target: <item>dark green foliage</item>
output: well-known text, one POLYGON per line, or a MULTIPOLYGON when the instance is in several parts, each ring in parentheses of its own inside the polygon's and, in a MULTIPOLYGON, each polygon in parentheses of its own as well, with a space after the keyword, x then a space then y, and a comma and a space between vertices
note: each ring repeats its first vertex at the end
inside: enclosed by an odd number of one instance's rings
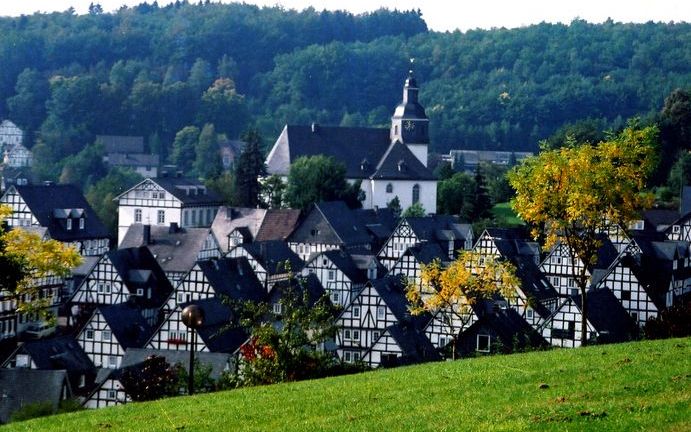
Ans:
POLYGON ((322 201, 330 201, 342 199, 350 189, 345 179, 346 169, 344 165, 333 158, 321 155, 308 157, 300 157, 293 162, 290 168, 285 196, 285 200, 291 208, 306 209, 310 204, 322 201))
POLYGON ((135 401, 143 401, 154 400, 178 394, 178 380, 176 368, 167 363, 164 357, 152 355, 141 364, 126 368, 123 372, 121 381, 128 395, 135 401))
POLYGON ((256 129, 251 129, 243 134, 242 139, 246 144, 236 163, 235 175, 236 183, 236 205, 244 207, 256 207, 259 202, 261 187, 258 177, 266 175, 266 168, 261 150, 262 146, 262 139, 259 133, 256 129))
MULTIPOLYGON (((217 383, 211 378, 212 366, 208 364, 201 363, 198 358, 195 358, 194 365, 194 393, 205 393, 215 391, 217 388, 217 383)), ((188 390, 188 383, 189 372, 187 368, 179 364, 175 365, 178 382, 177 383, 177 388, 188 390)))
POLYGON ((434 172, 438 180, 447 180, 453 176, 455 172, 453 168, 451 163, 447 162, 442 162, 435 168, 434 172))
POLYGON ((473 193, 475 200, 470 220, 475 220, 484 218, 489 216, 492 205, 489 195, 488 195, 484 177, 482 174, 480 166, 478 166, 474 178, 474 191, 473 193))
POLYGON ((198 141, 194 151, 196 155, 193 166, 195 174, 200 178, 207 179, 218 177, 223 169, 219 151, 218 141, 218 137, 215 131, 214 125, 206 123, 199 135, 198 141))
POLYGON ((643 330, 645 337, 649 339, 660 339, 667 338, 686 337, 691 335, 691 301, 686 300, 660 312, 658 316, 653 318, 648 319, 643 330))
POLYGON ((96 141, 95 143, 86 147, 81 151, 75 155, 65 158, 61 174, 59 178, 59 182, 65 184, 78 184, 83 190, 107 175, 107 167, 103 161, 103 157, 105 152, 103 143, 96 141))
POLYGON ((224 301, 231 304, 237 315, 237 322, 230 325, 239 325, 245 328, 252 336, 251 340, 240 348, 240 374, 230 381, 236 385, 249 386, 316 378, 334 374, 337 362, 332 354, 318 350, 318 346, 335 337, 338 308, 332 305, 327 295, 317 299, 311 298, 303 279, 298 277, 281 287, 282 295, 279 301, 281 305, 281 314, 275 314, 269 304, 261 303, 224 301))
POLYGON ((236 182, 235 177, 231 172, 224 172, 219 176, 211 179, 207 179, 205 183, 208 188, 221 196, 224 204, 228 206, 236 206, 237 204, 236 182))
POLYGON ((17 77, 17 81, 15 87, 15 95, 7 99, 7 104, 9 112, 9 117, 24 131, 26 140, 29 145, 33 143, 34 132, 38 130, 46 114, 46 109, 45 104, 50 94, 50 88, 47 79, 36 70, 27 68, 17 77))
POLYGON ((672 194, 676 196, 680 196, 682 188, 682 186, 691 185, 691 153, 688 151, 681 151, 678 156, 678 158, 671 168, 667 182, 667 186, 672 194))
POLYGON ((194 126, 187 126, 182 129, 175 135, 175 139, 173 143, 171 158, 171 162, 175 164, 179 170, 188 173, 192 170, 192 166, 195 159, 195 149, 199 140, 200 130, 194 126))
POLYGON ((75 399, 67 399, 60 401, 57 409, 55 411, 51 402, 38 402, 25 405, 11 415, 10 422, 18 422, 40 417, 83 410, 86 409, 75 399))
POLYGON ((144 179, 139 174, 129 169, 115 167, 103 178, 92 185, 86 190, 85 197, 100 219, 108 229, 111 234, 115 237, 117 236, 117 212, 118 202, 113 199, 144 179))
POLYGON ((667 178, 667 174, 674 163, 675 159, 685 150, 691 150, 691 94, 688 90, 676 89, 666 98, 658 119, 658 123, 660 130, 660 162, 654 174, 652 179, 655 184, 662 184, 667 178))
POLYGON ((394 215, 398 218, 400 216, 402 211, 400 203, 400 199, 396 195, 391 201, 387 202, 387 208, 393 211, 394 215))
POLYGON ((2 236, 2 235, 6 230, 5 222, 0 220, 0 269, 3 269, 0 273, 0 291, 14 292, 18 283, 25 276, 25 268, 22 261, 20 261, 16 256, 9 256, 4 253, 6 244, 2 236))
POLYGON ((427 215, 426 209, 424 208, 420 202, 418 202, 413 204, 404 211, 401 216, 404 217, 423 217, 427 215))
POLYGON ((441 214, 459 215, 462 220, 470 221, 474 212, 475 202, 475 181, 467 173, 455 173, 453 176, 438 183, 437 196, 437 211, 441 214))
POLYGON ((284 197, 286 185, 280 177, 276 175, 271 175, 262 182, 261 187, 261 206, 264 208, 279 208, 283 207, 284 197))
MULTIPOLYGON (((572 124, 571 123, 561 126, 555 133, 545 140, 541 142, 541 147, 545 149, 554 149, 567 146, 569 142, 595 144, 605 139, 605 135, 604 131, 606 124, 601 120, 589 118, 588 119, 580 120, 572 124)), ((514 157, 514 166, 515 164, 515 155, 514 157)))

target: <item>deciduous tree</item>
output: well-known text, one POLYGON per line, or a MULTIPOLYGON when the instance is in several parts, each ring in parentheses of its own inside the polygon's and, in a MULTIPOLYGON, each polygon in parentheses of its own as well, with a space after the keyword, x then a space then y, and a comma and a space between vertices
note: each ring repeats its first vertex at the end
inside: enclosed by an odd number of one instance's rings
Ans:
POLYGON ((321 155, 307 157, 301 157, 295 160, 290 168, 285 198, 290 207, 294 208, 305 209, 314 202, 337 200, 341 199, 348 189, 348 185, 345 179, 346 169, 344 165, 333 158, 321 155))
POLYGON ((262 139, 259 133, 256 129, 251 129, 243 134, 242 139, 247 143, 240 155, 237 162, 235 175, 236 185, 237 205, 248 207, 256 207, 259 202, 259 196, 261 189, 261 185, 258 178, 266 174, 266 169, 263 156, 261 151, 262 139))
POLYGON ((517 192, 513 207, 519 217, 534 227, 533 234, 536 238, 544 233, 546 249, 561 243, 569 249, 573 263, 579 260, 583 263, 574 278, 581 294, 582 329, 581 344, 587 343, 587 290, 590 278, 587 268, 597 261, 597 252, 601 245, 600 234, 613 224, 625 227, 638 216, 638 211, 652 203, 652 195, 645 193, 646 178, 656 164, 654 146, 658 132, 655 127, 637 128, 632 125, 623 130, 619 135, 595 145, 570 146, 543 152, 526 160, 509 174, 509 181, 517 192))
POLYGON ((451 338, 452 358, 455 358, 455 350, 456 342, 462 331, 466 329, 473 317, 472 307, 480 301, 491 298, 498 293, 508 300, 512 297, 518 282, 513 264, 504 261, 492 260, 476 252, 464 251, 447 268, 437 259, 426 265, 422 265, 420 281, 408 280, 406 295, 411 305, 410 309, 413 314, 429 313, 438 315, 444 323, 449 332, 448 336, 451 338))

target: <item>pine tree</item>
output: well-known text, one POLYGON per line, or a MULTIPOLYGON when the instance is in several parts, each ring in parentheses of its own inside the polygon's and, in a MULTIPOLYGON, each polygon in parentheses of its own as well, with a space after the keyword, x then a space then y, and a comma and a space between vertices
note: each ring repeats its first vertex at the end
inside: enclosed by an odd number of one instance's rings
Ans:
POLYGON ((261 185, 258 178, 266 174, 266 169, 263 156, 261 151, 262 139, 259 133, 256 129, 250 129, 242 135, 242 139, 246 144, 238 159, 236 166, 236 185, 237 197, 236 201, 239 206, 250 207, 256 207, 259 203, 259 196, 261 189, 261 185))
POLYGON ((472 214, 474 220, 490 216, 491 201, 487 191, 484 177, 482 174, 480 166, 478 165, 474 178, 475 182, 475 205, 472 214))

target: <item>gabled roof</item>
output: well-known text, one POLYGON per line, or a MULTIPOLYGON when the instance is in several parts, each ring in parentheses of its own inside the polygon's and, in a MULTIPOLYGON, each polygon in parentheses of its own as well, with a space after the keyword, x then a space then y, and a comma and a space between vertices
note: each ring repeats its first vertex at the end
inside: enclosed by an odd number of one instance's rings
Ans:
POLYGON ((398 223, 398 219, 392 210, 387 208, 379 208, 375 209, 356 209, 352 211, 355 215, 366 228, 369 234, 377 240, 379 244, 385 242, 390 236, 398 223))
POLYGON ((441 360, 441 356, 438 351, 420 329, 404 324, 399 323, 387 328, 387 330, 401 349, 402 353, 401 363, 407 364, 441 360))
POLYGON ((238 246, 243 248, 271 275, 286 273, 289 270, 295 273, 299 272, 302 268, 304 264, 297 254, 292 251, 284 241, 264 241, 245 244, 238 246))
POLYGON ((211 229, 218 242, 223 252, 228 252, 228 244, 227 237, 236 229, 240 227, 246 227, 252 236, 256 238, 267 212, 267 209, 262 209, 238 207, 230 207, 222 206, 217 213, 211 227, 211 229))
POLYGON ((449 241, 449 234, 453 234, 453 239, 461 240, 465 240, 467 232, 467 224, 460 224, 458 218, 448 215, 433 215, 422 217, 408 217, 404 219, 421 242, 422 240, 432 241, 449 241))
MULTIPOLYGON (((603 342, 620 342, 632 339, 636 331, 634 322, 618 300, 610 290, 606 289, 588 291, 587 295, 588 311, 588 321, 592 324, 599 334, 598 339, 603 342)), ((580 311, 581 301, 581 295, 573 297, 573 301, 580 311)))
POLYGON ((367 279, 367 275, 366 270, 359 268, 349 253, 341 250, 330 250, 319 254, 312 257, 311 261, 319 260, 325 257, 331 261, 352 283, 364 283, 367 279))
POLYGON ((199 336, 211 352, 232 353, 236 351, 249 337, 244 329, 228 326, 232 317, 232 311, 230 307, 222 303, 220 299, 212 297, 206 299, 193 301, 195 302, 181 304, 179 307, 183 309, 190 304, 194 304, 200 307, 204 313, 204 318, 203 325, 197 330, 199 336))
POLYGON ((149 325, 139 310, 127 303, 115 304, 117 305, 101 306, 98 308, 118 342, 124 349, 133 348, 141 348, 147 342, 154 332, 154 328, 149 325))
POLYGON ((0 423, 5 423, 9 421, 12 413, 27 405, 42 402, 49 402, 55 410, 63 398, 63 390, 67 389, 66 399, 72 396, 66 371, 62 370, 38 370, 19 368, 8 369, 0 368, 0 389, 2 389, 2 403, 0 403, 0 423))
POLYGON ((408 147, 399 141, 396 141, 389 146, 382 158, 378 162, 375 172, 368 177, 377 180, 422 180, 420 181, 429 180, 431 181, 436 180, 436 176, 414 155, 408 147))
POLYGON ((402 275, 388 275, 384 277, 368 283, 373 287, 397 319, 399 323, 405 323, 419 329, 423 329, 426 324, 431 320, 431 316, 427 312, 420 315, 412 315, 408 308, 409 304, 405 294, 405 277, 402 275))
POLYGON ((109 237, 108 231, 89 204, 77 186, 73 185, 60 185, 51 184, 47 185, 35 185, 13 186, 22 198, 38 221, 40 225, 48 229, 50 238, 64 242, 68 242, 87 239, 100 239, 109 237), (84 229, 79 229, 79 224, 74 220, 72 224, 72 229, 67 230, 60 219, 55 216, 55 210, 69 210, 66 215, 84 217, 84 229))
POLYGON ((255 241, 281 240, 285 240, 295 228, 297 225, 301 214, 300 210, 294 209, 267 209, 263 222, 255 236, 255 241))
POLYGON ((511 308, 495 308, 487 305, 489 302, 484 302, 473 309, 477 311, 478 318, 461 336, 459 342, 467 337, 474 337, 482 326, 488 326, 494 330, 504 346, 509 348, 513 348, 515 336, 523 336, 529 338, 524 342, 531 346, 547 346, 546 342, 542 336, 524 319, 519 315, 517 311, 511 308))
POLYGON ((558 297, 558 293, 550 283, 549 280, 539 268, 531 257, 527 256, 519 256, 511 261, 516 267, 516 274, 521 282, 521 289, 528 299, 532 298, 538 301, 538 304, 530 304, 543 318, 549 316, 549 312, 540 302, 558 297))
POLYGON ((443 250, 439 244, 432 242, 428 242, 410 247, 404 252, 403 256, 412 254, 419 263, 425 264, 429 264, 436 259, 437 259, 443 262, 449 261, 448 251, 443 250))
POLYGON ((52 370, 83 371, 90 370, 94 368, 93 364, 81 347, 72 336, 62 336, 57 338, 28 341, 21 345, 18 352, 24 352, 30 355, 31 359, 36 365, 37 369, 52 370))
POLYGON ((154 179, 148 178, 146 179, 114 198, 114 200, 118 200, 124 195, 146 183, 154 183, 179 200, 185 205, 190 206, 220 206, 222 203, 222 198, 215 193, 211 191, 201 182, 197 180, 184 177, 159 177, 154 179))
POLYGON ((691 213, 691 186, 683 186, 680 203, 680 214, 685 215, 691 213))
POLYGON ((107 163, 111 166, 138 167, 144 166, 147 167, 158 167, 159 163, 159 155, 155 155, 131 153, 126 154, 120 153, 113 153, 108 155, 107 163))
POLYGON ((343 201, 332 201, 316 203, 302 221, 288 238, 289 242, 304 243, 315 243, 338 244, 344 246, 352 246, 369 244, 371 240, 367 229, 343 201))
POLYGON ((678 211, 666 209, 651 209, 644 212, 642 216, 644 220, 644 231, 663 231, 679 219, 680 215, 678 211))
MULTIPOLYGON (((164 357, 167 363, 173 365, 180 364, 185 370, 189 370, 189 362, 190 358, 189 351, 177 350, 161 350, 137 348, 131 348, 126 351, 121 363, 121 368, 125 368, 143 363, 149 356, 157 356, 164 357)), ((203 365, 211 365, 210 377, 215 380, 219 379, 226 368, 233 360, 230 355, 226 353, 208 352, 195 352, 195 360, 203 365)))
POLYGON ((210 284, 213 288, 217 296, 224 295, 236 300, 244 301, 249 300, 256 302, 265 300, 265 290, 256 276, 247 258, 243 257, 237 258, 226 258, 207 260, 198 262, 199 267, 210 284))
POLYGON ((210 232, 209 228, 180 228, 176 226, 149 225, 149 239, 145 239, 145 225, 137 223, 130 226, 119 246, 120 249, 135 247, 144 247, 148 248, 161 267, 164 272, 187 272, 193 267, 206 239, 210 232))
POLYGON ((334 127, 286 125, 280 135, 266 159, 267 170, 268 174, 287 176, 289 172, 290 164, 300 157, 322 154, 333 157, 338 161, 344 163, 346 167, 346 178, 369 178, 375 171, 377 165, 390 145, 389 128, 334 127))
POLYGON ((173 290, 173 288, 163 270, 147 247, 141 247, 125 248, 108 251, 107 256, 131 294, 136 294, 137 289, 141 288, 145 290, 145 295, 137 299, 137 303, 141 305, 158 306, 163 304, 173 290), (151 288, 151 298, 147 298, 147 290, 151 288))
POLYGON ((277 283, 272 289, 270 296, 270 301, 275 302, 279 300, 289 288, 293 289, 300 297, 302 299, 305 292, 307 293, 308 307, 313 307, 320 299, 324 298, 329 301, 325 290, 317 277, 313 274, 310 274, 305 277, 299 277, 281 281, 277 283))
POLYGON ((521 257, 527 257, 533 259, 537 258, 539 261, 540 255, 540 248, 537 242, 530 241, 523 239, 495 239, 494 243, 497 249, 502 256, 512 261, 518 260, 521 257))
POLYGON ((104 145, 106 154, 115 153, 144 153, 144 141, 142 136, 126 136, 104 135, 97 135, 95 140, 102 142, 104 145))

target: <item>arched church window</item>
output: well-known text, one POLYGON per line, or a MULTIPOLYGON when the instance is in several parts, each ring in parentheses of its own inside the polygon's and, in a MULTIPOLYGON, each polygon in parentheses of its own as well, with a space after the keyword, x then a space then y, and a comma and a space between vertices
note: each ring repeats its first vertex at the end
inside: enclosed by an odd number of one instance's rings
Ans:
POLYGON ((389 182, 386 186, 386 193, 392 193, 393 191, 393 185, 390 183, 389 182))
POLYGON ((419 184, 415 184, 412 189, 412 203, 414 204, 419 202, 420 198, 420 188, 419 184))

